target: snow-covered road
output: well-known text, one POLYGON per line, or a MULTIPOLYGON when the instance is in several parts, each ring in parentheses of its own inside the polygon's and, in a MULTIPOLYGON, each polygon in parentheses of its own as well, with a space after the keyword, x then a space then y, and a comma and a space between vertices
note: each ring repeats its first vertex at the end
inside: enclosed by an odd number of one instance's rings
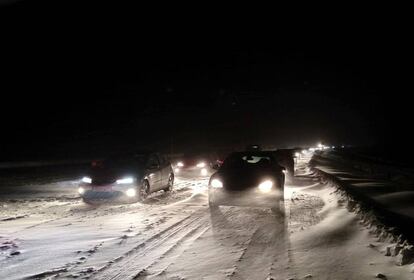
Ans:
POLYGON ((269 209, 253 208, 221 207, 218 213, 210 213, 207 202, 206 179, 178 179, 174 191, 169 194, 161 192, 154 194, 142 204, 92 206, 84 204, 76 195, 75 181, 57 182, 53 185, 35 186, 31 189, 44 191, 16 193, 11 196, 4 196, 0 202, 0 279, 87 279, 320 279, 374 279, 379 272, 389 279, 414 279, 409 267, 399 267, 382 252, 386 244, 379 243, 337 197, 332 187, 321 183, 307 168, 307 159, 303 159, 298 166, 298 177, 286 186, 285 199, 286 214, 284 218, 274 214, 269 209))

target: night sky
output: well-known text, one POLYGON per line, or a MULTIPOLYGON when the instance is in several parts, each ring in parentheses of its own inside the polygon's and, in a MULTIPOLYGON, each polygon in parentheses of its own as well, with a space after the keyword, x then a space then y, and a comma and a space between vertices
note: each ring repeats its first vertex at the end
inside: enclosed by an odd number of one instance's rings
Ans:
POLYGON ((127 147, 151 146, 166 151, 180 151, 186 147, 222 147, 253 142, 280 147, 289 147, 313 145, 320 141, 336 145, 373 145, 382 147, 396 144, 407 145, 414 139, 409 134, 411 118, 411 103, 407 94, 411 92, 405 67, 408 59, 407 46, 400 42, 395 32, 388 36, 383 30, 370 28, 357 32, 316 34, 306 31, 283 37, 278 33, 268 33, 266 37, 276 37, 276 43, 263 42, 249 37, 229 38, 227 29, 219 33, 206 35, 189 31, 179 35, 168 30, 164 33, 153 31, 142 32, 141 22, 137 22, 136 31, 98 32, 99 25, 92 28, 55 28, 53 21, 38 23, 33 21, 32 11, 40 8, 22 1, 2 7, 2 16, 7 15, 8 27, 2 38, 3 44, 1 68, 1 123, 3 132, 0 147, 1 158, 6 159, 34 156, 56 156, 65 157, 127 147))

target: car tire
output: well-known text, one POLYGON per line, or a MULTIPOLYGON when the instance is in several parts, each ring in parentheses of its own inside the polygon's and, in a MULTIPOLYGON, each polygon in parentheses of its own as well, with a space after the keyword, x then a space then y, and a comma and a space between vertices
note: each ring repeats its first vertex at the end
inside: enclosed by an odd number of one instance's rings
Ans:
POLYGON ((150 192, 150 186, 148 181, 146 180, 144 180, 141 185, 138 189, 138 200, 141 201, 145 200, 149 194, 150 192))
POLYGON ((169 192, 173 190, 174 179, 174 175, 172 174, 170 174, 169 177, 167 187, 165 188, 164 189, 165 192, 169 192))

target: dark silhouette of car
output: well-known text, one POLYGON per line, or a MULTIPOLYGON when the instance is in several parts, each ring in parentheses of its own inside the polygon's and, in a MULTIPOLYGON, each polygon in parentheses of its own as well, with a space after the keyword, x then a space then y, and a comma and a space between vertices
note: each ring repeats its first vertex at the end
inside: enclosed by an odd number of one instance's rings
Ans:
POLYGON ((274 150, 274 155, 279 165, 280 165, 285 168, 286 172, 286 178, 290 180, 294 179, 295 167, 294 154, 295 150, 291 149, 279 149, 275 151, 274 150))
POLYGON ((208 191, 210 209, 215 210, 221 205, 250 206, 268 207, 274 210, 283 210, 285 174, 284 173, 285 169, 279 165, 274 156, 273 152, 263 151, 256 151, 236 152, 229 155, 217 172, 212 175, 209 182, 208 191))
POLYGON ((85 202, 103 201, 112 200, 120 200, 128 202, 133 202, 145 199, 148 194, 159 190, 172 191, 174 180, 174 174, 170 163, 160 153, 145 152, 141 152, 130 155, 119 155, 103 160, 93 161, 90 170, 82 179, 79 185, 79 193, 85 202))

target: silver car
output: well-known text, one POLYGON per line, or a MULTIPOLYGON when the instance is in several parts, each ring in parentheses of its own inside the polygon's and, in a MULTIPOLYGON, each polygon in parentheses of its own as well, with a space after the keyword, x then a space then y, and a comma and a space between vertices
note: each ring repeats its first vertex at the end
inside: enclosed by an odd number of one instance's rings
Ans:
POLYGON ((174 183, 174 174, 170 163, 165 157, 158 153, 148 153, 144 152, 131 155, 119 155, 103 160, 93 161, 90 170, 80 181, 78 191, 85 202, 120 200, 128 202, 133 202, 145 199, 148 194, 160 190, 171 191, 174 183))

